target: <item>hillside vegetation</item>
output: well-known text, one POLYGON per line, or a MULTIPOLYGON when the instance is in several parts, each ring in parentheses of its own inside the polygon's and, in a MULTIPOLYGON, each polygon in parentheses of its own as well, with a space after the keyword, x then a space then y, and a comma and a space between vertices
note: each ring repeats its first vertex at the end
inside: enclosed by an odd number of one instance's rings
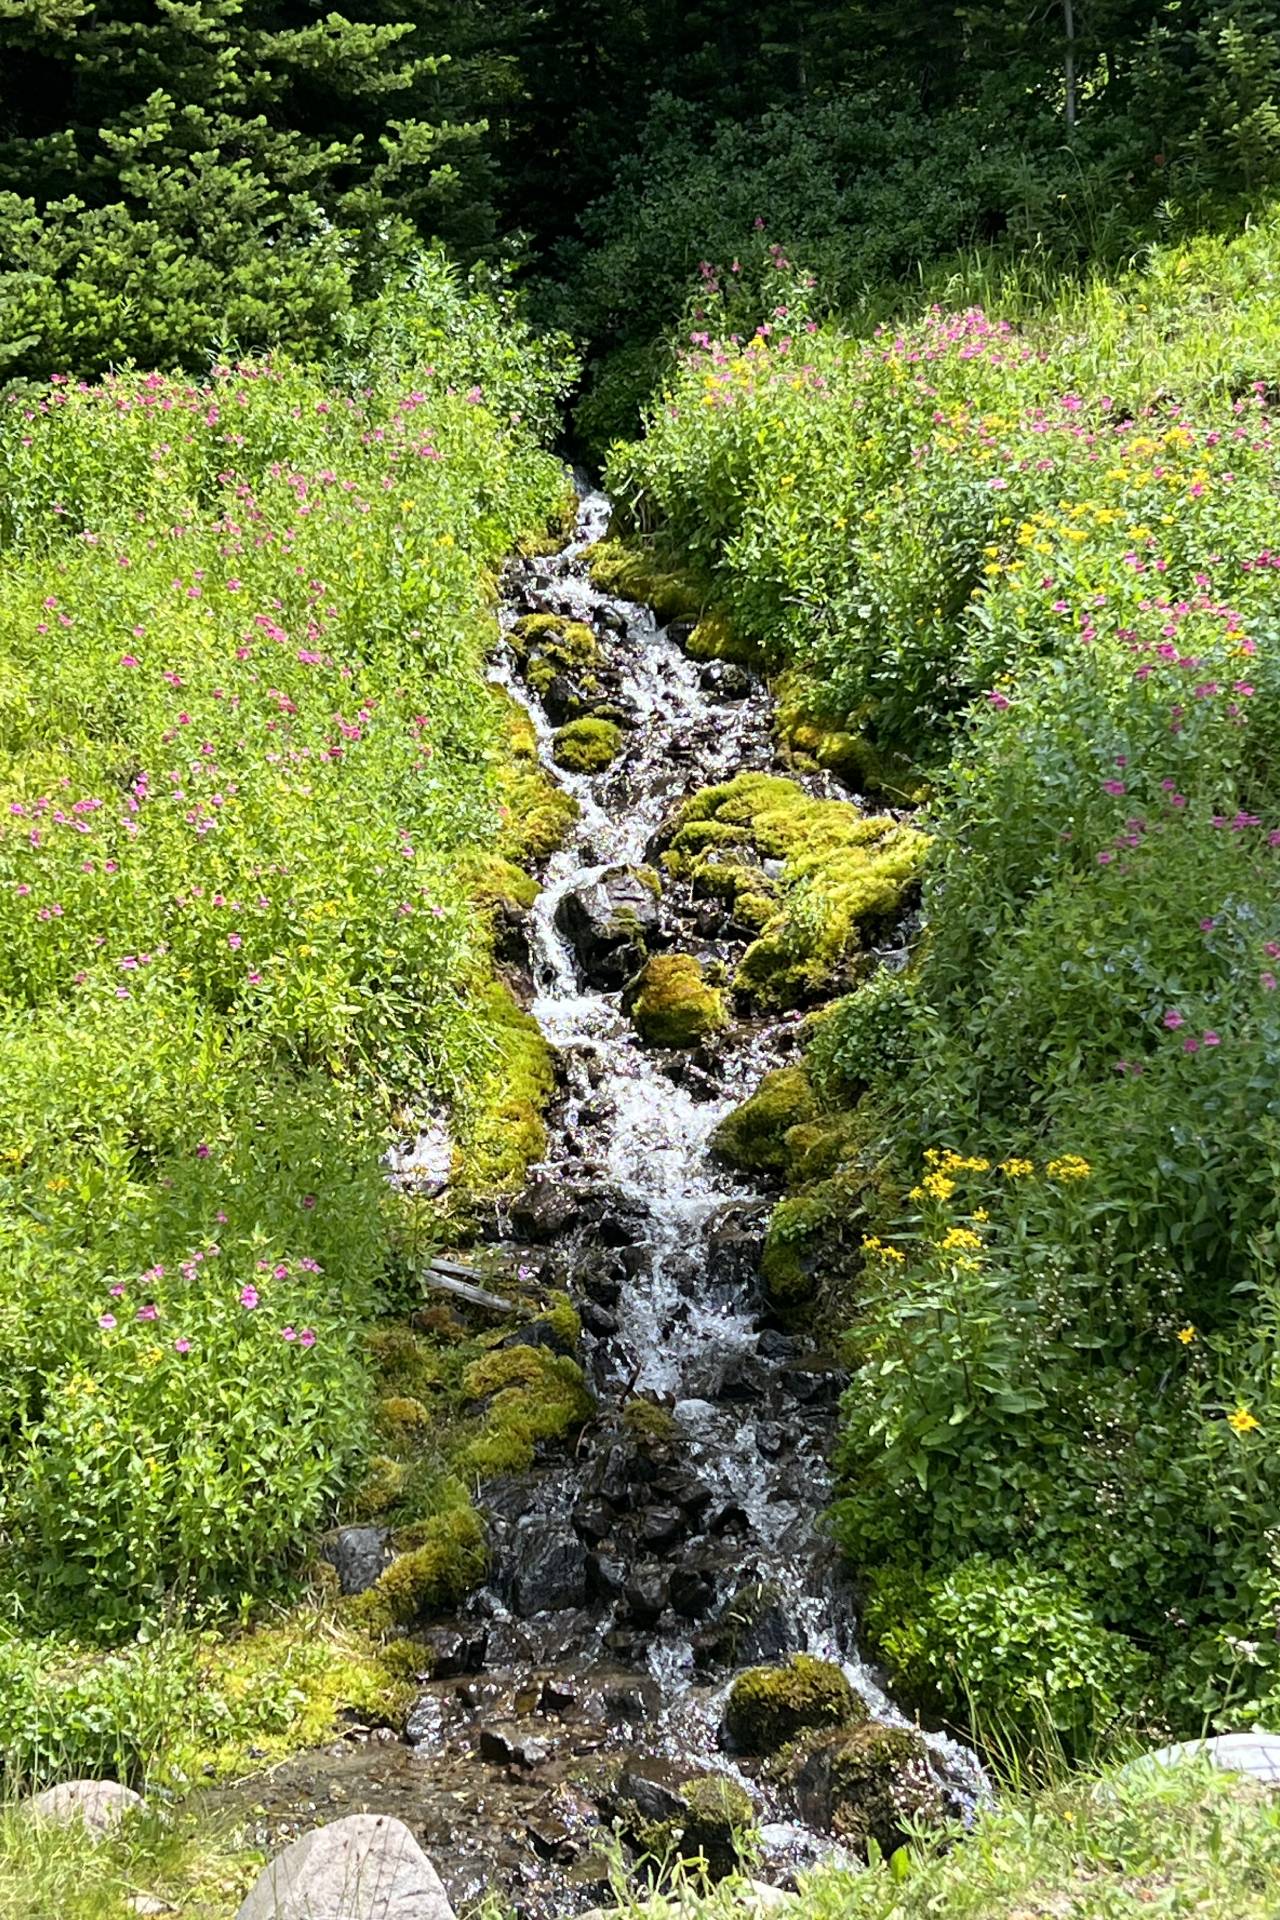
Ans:
POLYGON ((1187 1730, 1276 1712, 1276 1231, 1280 825, 1274 596, 1275 303, 1280 227, 1271 217, 1239 240, 1163 250, 1143 272, 1036 301, 1014 290, 862 339, 806 319, 802 284, 741 347, 698 331, 638 445, 614 447, 610 483, 663 555, 692 555, 737 631, 783 672, 784 717, 803 759, 846 768, 898 800, 929 776, 923 932, 906 967, 837 1004, 813 1030, 808 1073, 827 1114, 852 1106, 839 1167, 813 1182, 798 1143, 778 1228, 810 1275, 824 1275, 850 1328, 855 1375, 845 1403, 838 1533, 866 1590, 868 1621, 900 1687, 926 1707, 1080 1745, 1129 1717, 1187 1730))

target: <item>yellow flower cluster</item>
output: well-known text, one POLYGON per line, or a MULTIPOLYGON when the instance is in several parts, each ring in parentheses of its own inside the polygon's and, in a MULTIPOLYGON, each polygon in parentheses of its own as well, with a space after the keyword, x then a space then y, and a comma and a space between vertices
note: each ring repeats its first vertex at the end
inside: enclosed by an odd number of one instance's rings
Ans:
POLYGON ((1092 1171, 1090 1163, 1078 1155, 1068 1154, 1047 1162, 1046 1172, 1051 1179, 1062 1181, 1072 1181, 1088 1179, 1092 1171))
POLYGON ((861 1249, 864 1254, 895 1264, 905 1264, 905 1256, 900 1249, 886 1244, 879 1236, 870 1236, 863 1239, 861 1249))
POLYGON ((931 1149, 926 1150, 924 1157, 927 1163, 948 1174, 962 1171, 985 1172, 990 1171, 991 1161, 985 1158, 963 1156, 953 1150, 931 1149))
POLYGON ((1009 1178, 1014 1179, 1026 1177, 1035 1172, 1034 1162, 1028 1159, 1016 1157, 1010 1157, 1000 1163, 999 1170, 1009 1178))
POLYGON ((939 1171, 935 1170, 927 1174, 921 1184, 910 1190, 909 1199, 918 1202, 926 1198, 944 1201, 952 1197, 955 1191, 955 1182, 939 1171))
POLYGON ((968 1229, 961 1227, 951 1227, 939 1244, 943 1252, 954 1252, 980 1250, 983 1244, 979 1235, 968 1229))

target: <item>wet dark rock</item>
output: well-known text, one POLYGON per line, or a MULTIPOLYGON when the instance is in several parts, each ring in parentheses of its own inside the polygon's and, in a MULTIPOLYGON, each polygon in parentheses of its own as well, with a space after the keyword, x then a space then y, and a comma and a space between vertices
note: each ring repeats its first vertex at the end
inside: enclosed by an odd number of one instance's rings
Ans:
POLYGON ((619 1323, 617 1316, 607 1308, 588 1301, 581 1310, 582 1323, 587 1330, 598 1337, 605 1338, 613 1335, 618 1331, 619 1323))
POLYGON ((602 1265, 577 1276, 577 1289, 586 1294, 591 1302, 607 1308, 617 1304, 621 1290, 621 1282, 617 1273, 602 1265))
POLYGON ((750 1352, 737 1348, 713 1349, 707 1351, 690 1371, 688 1381, 690 1394, 707 1400, 744 1402, 763 1397, 769 1388, 770 1378, 767 1365, 750 1352))
POLYGON ((618 608, 606 605, 597 609, 594 615, 594 623, 597 629, 613 633, 622 637, 627 637, 629 630, 627 618, 618 608))
POLYGON ((579 1504, 573 1511, 573 1522, 578 1532, 592 1545, 604 1539, 611 1531, 614 1523, 614 1516, 609 1506, 602 1501, 593 1500, 579 1504))
POLYGON ((680 1785, 680 1769, 668 1763, 654 1760, 633 1762, 625 1766, 619 1776, 613 1797, 615 1805, 627 1815, 647 1823, 681 1819, 688 1806, 680 1785))
POLYGON ((622 1593, 626 1582, 627 1573, 625 1561, 611 1554, 592 1553, 588 1557, 587 1567, 589 1584, 592 1591, 607 1598, 614 1598, 622 1593))
POLYGON ((513 1611, 524 1619, 547 1611, 556 1611, 582 1606, 587 1598, 587 1555, 582 1541, 569 1524, 545 1516, 520 1529, 515 1536, 512 1555, 512 1568, 505 1584, 513 1611))
POLYGON ((612 1723, 634 1726, 642 1723, 656 1711, 660 1700, 660 1688, 652 1679, 640 1677, 612 1681, 603 1689, 600 1708, 612 1723))
POLYGON ((512 1230, 520 1237, 535 1242, 547 1242, 558 1238, 578 1222, 581 1204, 572 1189, 566 1183, 544 1173, 535 1177, 512 1205, 510 1217, 512 1230))
POLYGON ((551 1756, 552 1748, 548 1741, 529 1732, 526 1727, 497 1725, 483 1728, 479 1737, 479 1751, 482 1758, 492 1763, 532 1768, 542 1764, 551 1756))
POLYGON ((668 1604, 669 1577, 660 1567, 642 1567, 633 1570, 625 1585, 624 1594, 628 1613, 640 1625, 655 1625, 668 1604))
POLYGON ((736 701, 747 698, 753 690, 754 682, 750 673, 740 665, 725 661, 713 661, 704 666, 699 677, 699 683, 703 690, 720 699, 736 701))
POLYGON ((798 1343, 794 1337, 774 1328, 765 1328, 759 1336, 756 1345, 756 1352, 762 1358, 774 1361, 790 1359, 795 1355, 798 1343))
POLYGON ((423 1629, 417 1637, 427 1650, 431 1675, 435 1678, 447 1678, 481 1671, 486 1649, 486 1634, 480 1626, 464 1627, 447 1624, 436 1624, 423 1629))
POLYGON ((645 1511, 639 1530, 641 1540, 646 1546, 661 1551, 669 1548, 683 1535, 686 1525, 686 1516, 679 1508, 655 1507, 645 1511))
POLYGON ((815 1364, 811 1366, 792 1366, 783 1373, 781 1383, 785 1391, 794 1399, 805 1405, 832 1405, 838 1401, 845 1384, 845 1376, 836 1369, 815 1364))
POLYGON ((693 1567, 679 1567, 672 1573, 669 1591, 670 1602, 674 1611, 683 1618, 691 1620, 705 1616, 714 1604, 716 1592, 716 1579, 708 1569, 693 1567))
POLYGON ((511 1522, 522 1518, 531 1511, 537 1501, 537 1489, 527 1476, 510 1474, 497 1476, 485 1483, 481 1497, 481 1504, 485 1514, 496 1520, 511 1522))
POLYGON ((384 1528, 352 1526, 340 1529, 322 1541, 319 1549, 321 1557, 335 1568, 342 1594, 346 1596, 358 1595, 371 1588, 392 1560, 388 1530, 384 1528))
POLYGON ((727 1664, 735 1665, 775 1661, 800 1646, 800 1637, 779 1590, 772 1583, 756 1581, 739 1587, 726 1604, 715 1625, 720 1647, 719 1657, 727 1664))
POLYGON ((587 982, 606 989, 619 988, 642 966, 659 926, 659 901, 653 886, 633 868, 617 867, 609 869, 597 880, 567 892, 556 906, 555 925, 569 942, 587 982))
POLYGON ((576 1684, 557 1676, 551 1676, 543 1681, 539 1697, 539 1710, 545 1713, 550 1712, 559 1713, 574 1706, 578 1699, 578 1688, 576 1684))

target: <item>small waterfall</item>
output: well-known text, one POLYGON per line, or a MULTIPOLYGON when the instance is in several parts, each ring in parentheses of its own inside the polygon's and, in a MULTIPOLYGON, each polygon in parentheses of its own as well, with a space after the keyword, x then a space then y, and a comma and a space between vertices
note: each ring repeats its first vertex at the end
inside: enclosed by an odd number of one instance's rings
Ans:
MULTIPOLYGON (((744 1021, 690 1059, 644 1048, 623 1011, 619 989, 587 984, 559 921, 562 903, 618 868, 640 867, 678 803, 702 787, 773 763, 769 700, 760 683, 739 678, 728 697, 647 609, 592 586, 581 554, 608 526, 610 501, 586 488, 573 538, 560 554, 513 567, 504 596, 503 629, 531 610, 565 614, 592 627, 611 675, 611 698, 629 717, 622 753, 604 774, 577 777, 553 766, 551 722, 504 648, 492 675, 529 712, 548 772, 577 798, 581 814, 565 846, 550 859, 528 931, 531 1011, 563 1061, 564 1083, 539 1181, 581 1205, 572 1224, 527 1251, 588 1306, 585 1362, 601 1411, 571 1460, 480 1490, 495 1544, 495 1583, 470 1601, 456 1629, 454 1667, 425 1685, 403 1745, 338 1746, 327 1765, 278 1774, 272 1837, 289 1832, 278 1811, 333 1800, 397 1813, 417 1829, 457 1903, 494 1891, 519 1914, 541 1920, 601 1901, 601 1795, 591 1784, 638 1757, 674 1764, 678 1778, 716 1771, 743 1778, 717 1738, 733 1668, 800 1649, 839 1663, 876 1718, 907 1725, 858 1654, 853 1604, 837 1557, 822 1532, 840 1376, 827 1359, 773 1321, 758 1291, 758 1248, 771 1198, 717 1163, 708 1149, 716 1126, 771 1068, 795 1055, 797 1020, 744 1021), (542 1609, 512 1601, 512 1570, 582 1551, 585 1538, 591 1572, 582 1592, 542 1609), (671 1428, 661 1467, 635 1480, 619 1414, 639 1395, 666 1412, 671 1428), (715 1625, 745 1592, 759 1597, 760 1611, 729 1659, 715 1625)), ((832 1852, 836 1843, 791 1821, 766 1782, 754 1778, 766 1876, 777 1879, 832 1852)), ((983 1786, 972 1754, 934 1734, 931 1755, 954 1807, 970 1805, 983 1786)), ((662 930, 679 947, 731 964, 743 941, 692 923, 687 914, 662 930)))

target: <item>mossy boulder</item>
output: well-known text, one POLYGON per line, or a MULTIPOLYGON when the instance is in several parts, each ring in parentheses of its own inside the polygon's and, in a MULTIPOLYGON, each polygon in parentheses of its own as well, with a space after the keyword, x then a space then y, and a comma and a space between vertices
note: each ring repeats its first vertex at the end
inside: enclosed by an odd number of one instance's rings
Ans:
POLYGON ((653 1046, 681 1048, 693 1046, 728 1025, 728 1014, 723 990, 709 984, 696 957, 679 953, 657 955, 648 960, 625 997, 626 1007, 640 1037, 653 1046))
POLYGON ((717 1773, 690 1778, 681 1785, 685 1811, 679 1849, 682 1859, 702 1858, 712 1879, 722 1878, 740 1866, 756 1824, 756 1811, 749 1793, 735 1780, 717 1773))
POLYGON ((588 774, 602 771, 610 765, 621 750, 624 736, 621 727, 609 720, 588 717, 575 720, 558 729, 553 738, 552 752, 557 765, 570 772, 588 774))
POLYGON ((868 1721, 862 1725, 810 1733, 801 1740, 785 1761, 785 1781, 802 1819, 815 1828, 832 1832, 845 1843, 865 1853, 871 1841, 887 1856, 909 1840, 911 1825, 922 1819, 942 1820, 945 1813, 944 1796, 929 1770, 927 1749, 921 1736, 913 1731, 868 1721))
POLYGON ((583 1425, 596 1410, 580 1366, 572 1359, 541 1346, 521 1345, 491 1350, 465 1368, 461 1391, 466 1401, 485 1403, 481 1427, 459 1451, 458 1470, 483 1480, 502 1473, 527 1471, 534 1463, 538 1444, 563 1439, 583 1425))
POLYGON ((658 554, 647 541, 604 539, 586 550, 590 580, 600 591, 650 606, 661 623, 680 618, 696 619, 705 601, 704 585, 658 554))
POLYGON ((744 954, 734 979, 735 992, 761 1006, 780 1009, 811 1003, 847 989, 867 972, 873 942, 892 928, 915 895, 928 842, 915 828, 887 817, 867 816, 849 802, 814 798, 792 779, 763 773, 747 773, 693 796, 681 809, 669 831, 664 861, 672 875, 689 879, 693 892, 731 899, 740 918, 747 900, 759 933, 744 954))
POLYGON ((897 805, 916 806, 928 799, 929 784, 902 754, 874 742, 868 730, 869 715, 831 717, 827 690, 795 670, 780 676, 776 686, 775 722, 779 741, 797 769, 830 771, 856 793, 884 795, 897 805))
POLYGON ((672 1446, 679 1440, 681 1431, 679 1424, 670 1410, 659 1403, 637 1396, 627 1401, 622 1412, 622 1423, 628 1435, 646 1449, 672 1446))
POLYGON ((467 1504, 447 1511, 421 1524, 421 1544, 394 1560, 371 1588, 348 1603, 349 1616, 374 1631, 385 1631, 412 1624, 434 1613, 454 1608, 483 1577, 488 1564, 484 1528, 475 1510, 467 1504))
POLYGON ((790 1066, 768 1073, 747 1101, 727 1115, 714 1132, 711 1143, 714 1153, 735 1167, 746 1172, 783 1172, 788 1164, 787 1140, 793 1129, 812 1123, 817 1110, 814 1091, 803 1066, 790 1066))
POLYGON ((795 1654, 783 1665, 751 1668, 736 1678, 730 1692, 724 1719, 725 1731, 738 1750, 757 1755, 770 1755, 808 1730, 851 1727, 867 1718, 867 1710, 837 1665, 803 1654, 795 1654))

